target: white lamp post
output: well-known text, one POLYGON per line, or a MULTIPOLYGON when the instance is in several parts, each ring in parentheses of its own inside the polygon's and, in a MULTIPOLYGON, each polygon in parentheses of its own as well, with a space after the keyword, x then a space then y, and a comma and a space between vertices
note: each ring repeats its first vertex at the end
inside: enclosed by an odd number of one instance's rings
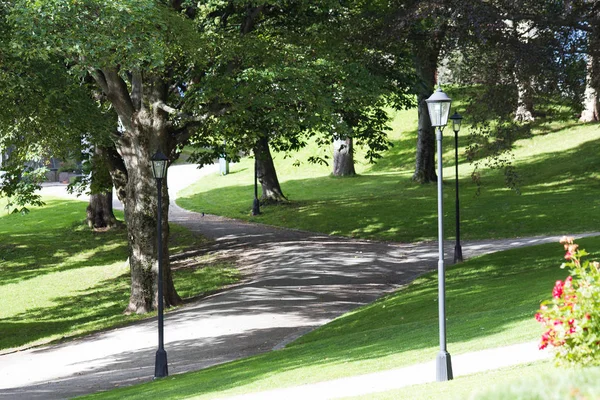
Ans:
POLYGON ((447 381, 453 378, 451 362, 451 358, 446 348, 445 294, 445 276, 444 257, 443 234, 443 193, 442 182, 443 178, 442 163, 442 130, 446 126, 450 109, 451 99, 439 88, 426 100, 432 125, 436 130, 438 169, 438 244, 439 251, 438 272, 438 290, 439 324, 440 350, 436 359, 436 377, 437 381, 447 381))
POLYGON ((157 184, 157 237, 158 277, 158 349, 156 353, 155 364, 155 378, 159 378, 168 376, 168 372, 167 355, 164 349, 164 329, 163 306, 163 288, 162 253, 162 180, 165 178, 168 164, 168 158, 162 152, 157 151, 152 158, 152 171, 157 184))

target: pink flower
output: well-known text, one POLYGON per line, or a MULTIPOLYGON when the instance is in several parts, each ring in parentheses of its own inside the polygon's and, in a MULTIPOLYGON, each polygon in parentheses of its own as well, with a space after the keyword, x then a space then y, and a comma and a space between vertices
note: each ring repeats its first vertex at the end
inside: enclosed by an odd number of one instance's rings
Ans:
POLYGON ((569 329, 568 334, 572 334, 576 332, 576 328, 573 326, 572 325, 569 329))
POLYGON ((553 290, 553 297, 558 299, 559 298, 562 296, 563 292, 563 282, 559 280, 557 280, 555 284, 555 286, 553 290))
POLYGON ((576 252, 578 248, 578 245, 576 244, 566 244, 564 245, 566 252, 565 257, 563 257, 567 260, 571 260, 573 256, 576 252))
POLYGON ((565 282, 565 287, 570 287, 572 286, 572 282, 573 278, 570 274, 566 279, 565 282))
POLYGON ((536 313, 535 315, 535 319, 539 322, 544 322, 544 318, 540 313, 536 313))

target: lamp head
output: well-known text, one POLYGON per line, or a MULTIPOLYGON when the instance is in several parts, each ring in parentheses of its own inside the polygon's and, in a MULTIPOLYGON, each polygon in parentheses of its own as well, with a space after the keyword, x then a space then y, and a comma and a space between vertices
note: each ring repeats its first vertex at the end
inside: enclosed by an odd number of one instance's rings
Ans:
POLYGON ((446 126, 450 109, 451 100, 442 90, 439 86, 438 89, 426 100, 430 117, 431 123, 433 127, 442 127, 446 126))
POLYGON ((452 121, 453 126, 453 130, 456 132, 459 132, 460 130, 463 117, 457 112, 455 110, 455 113, 450 117, 449 117, 452 121))
POLYGON ((152 165, 152 171, 155 179, 161 179, 165 177, 168 164, 168 159, 162 152, 158 151, 151 157, 152 165))

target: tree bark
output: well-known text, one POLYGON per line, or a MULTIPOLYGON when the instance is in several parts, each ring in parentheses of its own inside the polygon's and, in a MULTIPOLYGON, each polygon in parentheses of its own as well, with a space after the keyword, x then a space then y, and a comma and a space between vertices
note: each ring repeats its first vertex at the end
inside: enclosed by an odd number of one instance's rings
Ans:
POLYGON ((356 175, 353 156, 354 153, 353 148, 353 141, 352 137, 346 137, 344 138, 334 138, 333 171, 333 176, 352 176, 356 175))
POLYGON ((254 154, 256 158, 257 174, 262 190, 261 202, 265 203, 282 202, 287 200, 282 191, 279 183, 272 157, 270 152, 268 136, 261 136, 257 141, 254 148, 254 154))
POLYGON ((112 228, 118 226, 119 223, 114 215, 112 201, 113 197, 112 192, 112 180, 111 178, 107 151, 103 148, 99 146, 94 146, 94 152, 91 162, 92 166, 90 188, 92 192, 86 212, 88 226, 92 229, 112 228))
POLYGON ((428 46, 426 45, 415 52, 415 63, 416 71, 420 79, 417 89, 418 113, 418 134, 416 152, 416 158, 415 171, 412 178, 415 182, 424 183, 437 182, 437 177, 435 163, 435 133, 433 128, 432 128, 427 106, 426 99, 430 97, 434 90, 436 79, 437 62, 439 54, 439 46, 428 46))
POLYGON ((86 210, 88 226, 92 229, 113 228, 117 226, 118 222, 113 212, 112 201, 113 198, 111 190, 110 192, 95 194, 91 194, 88 206, 86 210))
POLYGON ((535 120, 534 115, 533 90, 531 85, 530 78, 521 78, 517 77, 517 84, 518 94, 517 109, 515 113, 515 120, 522 122, 531 122, 535 120))
MULTIPOLYGON (((157 105, 165 103, 167 96, 167 86, 161 79, 136 73, 131 82, 131 96, 128 87, 116 69, 95 71, 94 77, 113 105, 125 130, 115 142, 116 149, 122 160, 126 174, 119 175, 126 180, 123 197, 129 244, 129 262, 131 274, 131 287, 130 300, 125 313, 146 313, 158 307, 157 213, 157 186, 151 170, 151 157, 158 149, 169 156, 175 147, 174 138, 169 130, 167 113, 157 105)), ((168 220, 169 198, 165 179, 163 179, 162 189, 162 254, 164 303, 166 307, 182 303, 175 289, 169 265, 169 229, 168 220)))
MULTIPOLYGON (((600 61, 597 55, 590 51, 588 54, 586 84, 583 102, 583 110, 579 120, 582 122, 595 122, 600 121, 600 103, 599 105, 600 77, 597 76, 600 72, 600 61)), ((590 49, 593 50, 596 41, 590 39, 590 49)))

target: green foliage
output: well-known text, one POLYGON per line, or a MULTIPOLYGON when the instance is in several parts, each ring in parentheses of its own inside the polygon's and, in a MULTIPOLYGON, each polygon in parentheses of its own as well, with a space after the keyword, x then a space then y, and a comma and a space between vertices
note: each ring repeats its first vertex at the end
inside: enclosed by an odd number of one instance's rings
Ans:
POLYGON ((573 243, 573 238, 564 237, 561 241, 565 246, 566 254, 564 258, 568 261, 560 267, 569 269, 570 274, 564 281, 560 280, 556 281, 552 294, 552 300, 543 302, 540 311, 536 316, 537 321, 544 325, 546 330, 542 336, 540 348, 546 348, 549 344, 556 349, 556 357, 557 361, 569 364, 586 365, 596 365, 600 364, 600 263, 582 259, 589 253, 578 249, 578 245, 573 243))
POLYGON ((37 191, 41 188, 41 184, 45 179, 46 168, 38 168, 27 166, 16 166, 13 164, 8 164, 4 166, 4 173, 0 181, 0 190, 4 193, 7 198, 5 209, 13 213, 20 213, 25 214, 29 212, 28 206, 40 206, 45 205, 37 191))

